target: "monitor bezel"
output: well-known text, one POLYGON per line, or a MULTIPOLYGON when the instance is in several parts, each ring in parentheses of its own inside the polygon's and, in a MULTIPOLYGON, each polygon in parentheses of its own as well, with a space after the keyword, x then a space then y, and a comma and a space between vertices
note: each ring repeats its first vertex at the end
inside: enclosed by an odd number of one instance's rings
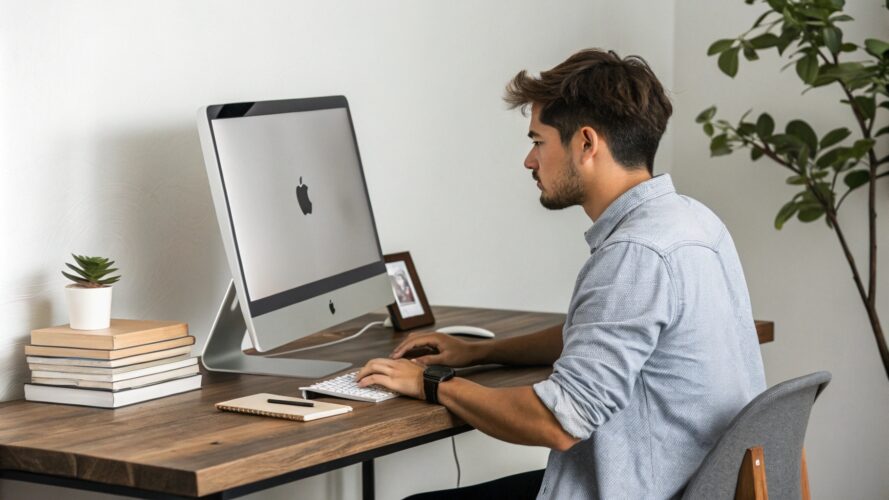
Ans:
POLYGON ((348 101, 344 95, 319 97, 234 103, 207 106, 206 115, 225 206, 237 261, 238 267, 247 303, 245 308, 251 318, 256 318, 344 288, 381 274, 386 274, 386 270, 377 227, 368 189, 356 133, 348 101), (377 250, 378 260, 337 274, 256 300, 252 299, 246 277, 228 195, 226 181, 218 151, 214 128, 214 120, 232 119, 255 116, 334 109, 341 109, 346 111, 361 179, 377 250))

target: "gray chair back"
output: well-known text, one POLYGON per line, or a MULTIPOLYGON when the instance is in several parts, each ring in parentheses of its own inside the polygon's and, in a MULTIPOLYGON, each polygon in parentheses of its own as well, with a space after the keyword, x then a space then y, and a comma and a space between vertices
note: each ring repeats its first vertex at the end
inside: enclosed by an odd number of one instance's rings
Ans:
POLYGON ((682 498, 686 500, 714 500, 734 498, 741 464, 747 449, 758 446, 763 446, 769 500, 801 499, 800 477, 802 448, 810 412, 815 400, 831 379, 831 374, 824 370, 780 383, 768 389, 751 401, 733 420, 723 435, 704 459, 701 465, 687 486, 682 498))

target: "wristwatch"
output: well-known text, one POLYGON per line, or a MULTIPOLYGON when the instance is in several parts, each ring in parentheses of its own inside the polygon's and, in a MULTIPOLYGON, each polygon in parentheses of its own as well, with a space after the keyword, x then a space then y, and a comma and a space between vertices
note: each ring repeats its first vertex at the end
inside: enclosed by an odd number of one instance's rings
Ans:
POLYGON ((426 401, 434 404, 438 404, 438 387, 439 383, 452 379, 456 373, 454 369, 449 367, 438 365, 428 365, 423 373, 424 385, 424 389, 426 401))

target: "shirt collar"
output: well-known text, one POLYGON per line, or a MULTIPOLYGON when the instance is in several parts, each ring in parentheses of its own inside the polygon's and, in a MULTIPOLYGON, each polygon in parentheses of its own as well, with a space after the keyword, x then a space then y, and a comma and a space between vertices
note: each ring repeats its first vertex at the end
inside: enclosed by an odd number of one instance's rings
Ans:
POLYGON ((584 235, 593 252, 616 228, 626 215, 643 203, 658 196, 676 192, 670 174, 664 174, 658 175, 635 186, 621 195, 609 205, 590 229, 586 231, 584 235))

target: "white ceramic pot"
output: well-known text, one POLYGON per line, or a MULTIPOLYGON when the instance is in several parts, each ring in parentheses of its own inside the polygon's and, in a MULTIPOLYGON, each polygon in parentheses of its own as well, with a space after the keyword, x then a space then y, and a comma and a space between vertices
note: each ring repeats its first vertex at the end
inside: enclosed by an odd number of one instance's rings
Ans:
POLYGON ((109 328, 110 323, 112 296, 112 286, 89 288, 69 284, 66 288, 66 297, 68 308, 70 328, 80 330, 95 330, 109 328))

